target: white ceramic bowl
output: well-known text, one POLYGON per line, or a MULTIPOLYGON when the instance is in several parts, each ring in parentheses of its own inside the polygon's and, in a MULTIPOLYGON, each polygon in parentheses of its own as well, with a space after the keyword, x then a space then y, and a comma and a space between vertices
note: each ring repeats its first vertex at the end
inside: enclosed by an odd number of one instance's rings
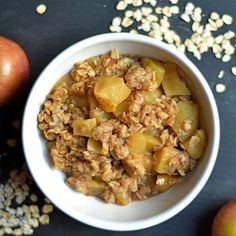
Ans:
POLYGON ((160 223, 172 217, 182 210, 194 199, 204 186, 210 175, 217 157, 220 135, 220 131, 219 118, 216 104, 212 92, 203 76, 190 60, 166 44, 145 36, 122 33, 118 34, 105 34, 92 37, 79 42, 71 46, 60 54, 46 67, 37 80, 29 96, 24 113, 22 134, 25 156, 30 170, 37 184, 44 193, 57 207, 70 216, 79 221, 100 228, 110 230, 122 231, 143 229, 160 223), (56 170, 50 165, 44 139, 42 137, 40 131, 37 127, 37 115, 47 95, 56 81, 63 75, 70 70, 75 62, 97 55, 104 53, 114 48, 118 49, 120 53, 126 53, 149 57, 166 61, 171 61, 179 65, 189 76, 187 83, 193 94, 200 106, 201 120, 201 125, 207 130, 208 138, 208 145, 203 156, 195 170, 185 178, 183 182, 173 187, 169 191, 144 201, 134 202, 125 207, 112 204, 108 204, 94 197, 89 197, 74 191, 64 183, 64 174, 56 170))

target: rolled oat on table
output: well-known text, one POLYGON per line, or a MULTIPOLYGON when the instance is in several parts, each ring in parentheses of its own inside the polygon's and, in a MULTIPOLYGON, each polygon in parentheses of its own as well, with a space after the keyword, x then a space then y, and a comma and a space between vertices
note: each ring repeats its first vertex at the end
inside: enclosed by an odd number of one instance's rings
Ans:
POLYGON ((199 125, 199 112, 197 103, 193 99, 190 91, 185 82, 187 78, 178 66, 172 63, 159 61, 130 55, 120 55, 116 49, 111 52, 84 60, 75 64, 70 73, 62 77, 54 86, 43 105, 38 115, 38 126, 47 141, 47 146, 54 164, 55 168, 65 173, 65 183, 76 190, 86 195, 98 196, 107 202, 125 205, 132 201, 139 200, 144 200, 165 191, 182 180, 185 175, 193 170, 198 160, 202 155, 207 142, 206 133, 199 125))

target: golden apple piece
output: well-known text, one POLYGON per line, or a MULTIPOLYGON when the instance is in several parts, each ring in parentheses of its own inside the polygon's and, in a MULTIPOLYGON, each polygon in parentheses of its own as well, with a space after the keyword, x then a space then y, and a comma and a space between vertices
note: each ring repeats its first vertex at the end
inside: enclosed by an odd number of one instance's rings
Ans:
POLYGON ((185 95, 191 95, 190 91, 187 87, 184 81, 180 78, 178 73, 177 70, 177 65, 176 65, 172 63, 167 63, 164 65, 165 67, 166 72, 165 70, 164 78, 162 82, 162 86, 164 91, 166 95, 172 97, 170 96, 185 95))
POLYGON ((162 192, 167 191, 170 187, 179 182, 180 182, 181 178, 182 177, 176 176, 165 174, 158 174, 157 176, 156 183, 156 187, 158 191, 162 192))
POLYGON ((94 94, 102 109, 107 112, 113 112, 117 109, 115 108, 128 97, 131 91, 124 82, 125 81, 121 78, 117 76, 101 76, 96 78, 95 86, 94 90, 94 94))
POLYGON ((144 133, 138 132, 133 135, 128 137, 126 140, 127 144, 128 144, 129 150, 131 154, 144 154, 146 150, 146 135, 144 133))
POLYGON ((97 141, 92 138, 88 138, 87 145, 87 150, 96 152, 102 155, 107 155, 108 153, 107 151, 102 148, 102 144, 98 141, 97 141))
POLYGON ((189 154, 191 158, 195 159, 199 159, 202 155, 205 147, 207 143, 207 136, 205 130, 201 129, 199 130, 197 130, 190 138, 190 139, 183 144, 189 154))
POLYGON ((98 101, 96 99, 92 90, 89 90, 88 93, 88 101, 90 110, 92 111, 98 107, 99 107, 98 101))
POLYGON ((105 187, 104 183, 96 180, 91 179, 87 179, 86 181, 87 191, 87 195, 94 196, 98 196, 103 192, 105 187))
POLYGON ((146 171, 149 172, 152 170, 152 163, 153 165, 152 155, 150 154, 146 154, 142 156, 142 164, 146 171))
POLYGON ((163 146, 162 142, 159 139, 159 138, 149 134, 145 134, 146 140, 146 149, 149 151, 156 151, 162 148, 163 146))
POLYGON ((89 103, 87 94, 78 96, 72 95, 71 96, 70 94, 69 99, 75 102, 76 106, 80 107, 78 108, 82 108, 84 107, 89 108, 89 103))
POLYGON ((118 191, 116 192, 115 193, 115 199, 117 204, 122 205, 124 206, 129 204, 130 200, 130 197, 128 192, 126 191, 118 191))
POLYGON ((71 78, 70 74, 68 73, 66 74, 59 79, 53 86, 52 91, 56 91, 54 90, 57 89, 60 85, 61 87, 62 83, 65 83, 67 87, 69 87, 73 84, 73 80, 71 78))
POLYGON ((145 57, 141 59, 141 63, 142 67, 146 68, 145 69, 149 67, 152 71, 157 83, 157 87, 159 87, 161 84, 164 77, 165 71, 165 69, 162 63, 154 60, 152 60, 148 58, 145 57))
POLYGON ((104 111, 100 108, 96 107, 98 108, 96 108, 93 110, 89 112, 89 117, 91 118, 95 118, 97 123, 98 124, 102 124, 100 123, 105 122, 112 118, 112 114, 110 113, 108 113, 104 111))
POLYGON ((92 119, 79 120, 75 120, 72 122, 73 132, 74 135, 78 135, 88 137, 92 137, 92 133, 97 124, 95 118, 90 118, 92 119))
POLYGON ((187 101, 182 102, 182 101, 177 104, 178 111, 175 118, 172 128, 174 130, 178 137, 181 142, 186 142, 184 141, 188 140, 198 127, 199 122, 199 118, 198 105, 195 103, 187 101))
POLYGON ((163 91, 160 87, 152 91, 147 92, 144 96, 144 104, 155 104, 157 103, 157 99, 160 98, 160 97, 163 93, 163 91))
POLYGON ((127 101, 123 101, 123 102, 119 104, 116 108, 116 110, 112 113, 116 116, 114 117, 121 118, 124 112, 128 112, 129 106, 129 102, 127 101))
POLYGON ((175 157, 181 153, 179 150, 172 147, 164 147, 163 149, 154 153, 153 158, 154 159, 153 170, 160 174, 170 174, 171 170, 169 169, 171 168, 168 164, 170 159, 175 157))

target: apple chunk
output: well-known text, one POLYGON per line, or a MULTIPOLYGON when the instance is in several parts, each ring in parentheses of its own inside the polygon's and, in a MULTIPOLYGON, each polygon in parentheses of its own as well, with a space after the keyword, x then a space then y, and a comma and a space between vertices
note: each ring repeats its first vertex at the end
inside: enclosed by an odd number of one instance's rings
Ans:
POLYGON ((156 81, 157 85, 158 88, 160 86, 162 81, 164 77, 165 71, 165 69, 162 63, 157 61, 152 60, 148 58, 142 58, 141 60, 141 64, 146 70, 146 68, 150 68, 153 73, 153 75, 156 81))
POLYGON ((177 70, 177 65, 176 65, 172 63, 167 63, 163 66, 165 66, 165 73, 164 78, 162 82, 162 86, 164 91, 166 95, 172 97, 172 96, 185 95, 191 95, 190 91, 187 87, 184 81, 180 78, 178 73, 177 70))
POLYGON ((178 111, 175 118, 172 128, 174 130, 178 137, 181 142, 184 142, 189 139, 194 132, 195 132, 198 127, 199 120, 199 116, 198 107, 196 103, 185 101, 187 102, 179 102, 177 105, 178 111), (187 123, 188 125, 188 126, 186 125, 187 123))
POLYGON ((201 129, 199 130, 197 130, 190 138, 190 139, 183 144, 189 154, 191 158, 196 159, 200 158, 202 155, 205 147, 207 143, 207 139, 205 130, 201 129))
POLYGON ((92 119, 78 120, 74 120, 72 124, 73 130, 74 135, 78 135, 88 137, 92 137, 92 133, 94 129, 96 126, 96 119, 94 118, 90 118, 92 119))
POLYGON ((107 112, 113 112, 115 111, 117 106, 122 102, 129 96, 131 91, 130 90, 126 84, 125 84, 123 79, 117 76, 101 76, 96 78, 95 86, 94 90, 94 94, 98 102, 103 110, 107 112))

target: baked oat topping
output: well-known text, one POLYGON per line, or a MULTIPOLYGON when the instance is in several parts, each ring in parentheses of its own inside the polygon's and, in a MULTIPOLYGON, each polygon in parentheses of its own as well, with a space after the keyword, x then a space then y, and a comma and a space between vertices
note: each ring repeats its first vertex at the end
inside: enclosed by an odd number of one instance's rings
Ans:
MULTIPOLYGON (((76 63, 70 72, 59 80, 54 86, 43 105, 38 115, 38 126, 47 141, 47 146, 55 168, 65 173, 65 184, 86 195, 98 196, 107 202, 125 205, 134 200, 144 200, 165 191, 173 185, 181 181, 188 172, 192 171, 197 159, 202 156, 206 142, 206 135, 203 129, 198 130, 198 105, 193 101, 190 91, 187 87, 183 73, 178 73, 182 71, 173 63, 165 63, 147 58, 140 58, 136 56, 122 55, 115 49, 108 53, 76 63)), ((42 208, 45 214, 52 210, 52 205, 46 205, 42 208)), ((42 221, 47 223, 47 219, 41 219, 42 221)))

